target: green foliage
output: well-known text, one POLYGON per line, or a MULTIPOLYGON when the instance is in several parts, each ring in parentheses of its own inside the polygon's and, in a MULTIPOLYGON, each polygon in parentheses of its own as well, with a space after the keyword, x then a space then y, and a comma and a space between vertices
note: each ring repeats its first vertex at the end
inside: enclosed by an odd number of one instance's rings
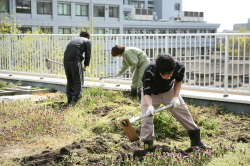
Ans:
MULTIPOLYGON (((229 56, 234 57, 241 57, 246 56, 246 57, 250 56, 250 37, 248 35, 244 36, 243 35, 241 36, 230 36, 229 39, 229 56)), ((219 46, 218 49, 222 49, 220 50, 225 51, 225 45, 223 42, 220 48, 219 46)), ((220 41, 218 41, 218 45, 220 45, 220 41)))
POLYGON ((186 135, 186 130, 184 130, 182 126, 179 123, 169 112, 163 111, 156 115, 154 119, 155 135, 156 139, 167 139, 165 138, 177 139, 182 137, 186 135))
POLYGON ((16 34, 22 32, 17 28, 21 28, 23 26, 21 25, 16 23, 19 22, 14 15, 10 15, 6 13, 1 13, 0 16, 0 33, 3 34, 16 34))

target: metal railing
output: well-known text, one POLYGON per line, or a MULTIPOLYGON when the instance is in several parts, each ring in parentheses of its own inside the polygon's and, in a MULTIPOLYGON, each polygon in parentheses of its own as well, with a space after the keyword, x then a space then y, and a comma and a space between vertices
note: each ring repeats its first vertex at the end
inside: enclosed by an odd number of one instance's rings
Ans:
MULTIPOLYGON (((91 36, 92 49, 91 62, 85 73, 85 77, 97 81, 101 77, 114 74, 118 72, 121 66, 122 58, 113 58, 110 52, 111 48, 116 44, 128 47, 138 47, 146 52, 151 61, 155 59, 159 53, 169 53, 186 65, 186 74, 183 83, 183 87, 193 89, 200 89, 218 91, 222 92, 226 97, 229 92, 250 93, 249 76, 250 70, 249 66, 250 62, 250 33, 235 33, 209 34, 205 34, 115 34, 107 34, 103 35, 93 34, 91 36)), ((51 63, 50 69, 46 65, 46 58, 59 63, 63 63, 63 57, 64 51, 68 43, 79 35, 39 34, 1 34, 0 37, 0 71, 9 73, 10 76, 14 73, 27 73, 36 75, 43 79, 46 75, 55 76, 64 76, 64 67, 55 63, 51 63)), ((131 82, 131 75, 119 76, 119 82, 131 82)), ((110 78, 109 81, 117 81, 117 78, 110 78)))

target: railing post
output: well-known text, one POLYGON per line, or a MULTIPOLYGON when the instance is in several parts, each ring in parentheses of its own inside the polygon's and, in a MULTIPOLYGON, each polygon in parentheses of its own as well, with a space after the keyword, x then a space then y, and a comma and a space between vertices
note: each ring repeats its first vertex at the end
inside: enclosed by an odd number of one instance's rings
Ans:
POLYGON ((12 50, 14 49, 11 49, 12 44, 11 41, 10 34, 8 38, 9 38, 9 51, 10 49, 9 54, 9 76, 12 76, 12 71, 11 58, 12 50))
POLYGON ((224 93, 223 97, 228 97, 228 66, 229 62, 228 64, 229 58, 229 37, 227 34, 225 37, 225 60, 224 73, 225 71, 224 76, 224 93))
POLYGON ((42 52, 42 36, 40 36, 40 79, 43 79, 43 60, 42 55, 43 57, 42 52))

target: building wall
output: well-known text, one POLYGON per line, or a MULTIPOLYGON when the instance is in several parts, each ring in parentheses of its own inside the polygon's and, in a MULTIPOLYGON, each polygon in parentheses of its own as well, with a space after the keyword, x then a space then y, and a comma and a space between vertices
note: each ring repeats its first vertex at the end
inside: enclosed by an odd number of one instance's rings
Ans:
POLYGON ((95 29, 98 29, 107 34, 112 33, 125 33, 132 34, 140 32, 141 33, 151 33, 156 34, 161 33, 165 33, 167 34, 174 31, 176 34, 184 32, 189 33, 193 30, 197 33, 203 32, 208 33, 216 33, 219 26, 219 24, 209 24, 205 22, 187 22, 171 20, 173 16, 178 17, 182 9, 182 0, 155 0, 153 4, 148 4, 150 0, 143 0, 145 1, 137 0, 132 1, 128 0, 107 0, 103 1, 97 0, 51 0, 46 1, 38 0, 31 0, 31 13, 29 14, 16 13, 16 0, 10 0, 9 2, 10 14, 14 14, 19 21, 20 19, 20 24, 24 27, 31 27, 33 32, 39 27, 52 28, 54 34, 59 33, 58 28, 66 28, 71 29, 72 33, 76 33, 76 29, 80 27, 89 27, 93 25, 95 29), (147 21, 136 20, 124 20, 124 15, 123 11, 131 11, 135 2, 144 2, 144 8, 153 8, 156 13, 157 13, 158 19, 151 20, 147 21), (37 14, 37 2, 52 2, 52 14, 37 14), (88 16, 76 16, 75 13, 76 10, 75 5, 78 4, 88 4, 88 16), (66 3, 71 5, 71 10, 70 15, 58 15, 58 3, 66 3), (104 6, 105 17, 94 17, 94 5, 99 5, 104 6), (118 18, 109 17, 109 7, 119 7, 119 14, 118 18), (175 3, 179 4, 179 10, 175 10, 175 3), (161 19, 169 21, 162 22, 161 19))
POLYGON ((9 7, 15 10, 10 10, 10 14, 14 14, 19 21, 20 19, 20 24, 24 27, 32 27, 32 30, 34 30, 38 27, 53 27, 53 33, 58 34, 58 28, 65 28, 86 27, 90 27, 91 23, 93 23, 95 28, 105 28, 108 32, 109 28, 114 28, 119 30, 119 32, 122 32, 123 26, 122 22, 123 18, 122 16, 123 0, 105 0, 105 3, 98 0, 59 0, 61 1, 55 0, 51 1, 52 3, 52 15, 37 14, 37 1, 31 0, 31 14, 16 13, 16 0, 10 0, 9 7), (85 4, 89 5, 88 10, 88 16, 75 16, 75 4, 85 4), (71 14, 68 16, 58 15, 58 3, 66 3, 71 5, 71 14), (100 5, 104 6, 105 17, 93 17, 93 10, 95 5, 100 5), (119 7, 119 18, 113 18, 109 17, 109 7, 112 6, 119 7))
POLYGON ((246 27, 250 32, 250 18, 248 18, 248 22, 246 23, 238 23, 233 25, 233 30, 235 31, 239 30, 239 27, 246 27))
POLYGON ((158 19, 170 20, 174 17, 176 17, 180 16, 182 9, 182 0, 156 0, 155 3, 155 10, 153 11, 157 12, 158 19), (180 4, 180 8, 179 9, 181 10, 175 10, 174 5, 175 7, 175 3, 180 4))

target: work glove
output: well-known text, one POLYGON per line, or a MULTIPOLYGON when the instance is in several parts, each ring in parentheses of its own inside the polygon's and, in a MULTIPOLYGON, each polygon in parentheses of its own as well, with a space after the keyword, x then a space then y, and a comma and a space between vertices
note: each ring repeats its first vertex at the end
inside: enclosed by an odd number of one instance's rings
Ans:
POLYGON ((122 74, 117 73, 115 76, 116 77, 118 77, 122 74))
POLYGON ((155 115, 154 108, 152 105, 150 106, 148 106, 148 108, 146 112, 146 113, 150 113, 150 115, 154 116, 155 115))
POLYGON ((173 97, 173 98, 170 103, 171 104, 173 104, 173 108, 176 108, 180 106, 180 102, 179 97, 173 97))

